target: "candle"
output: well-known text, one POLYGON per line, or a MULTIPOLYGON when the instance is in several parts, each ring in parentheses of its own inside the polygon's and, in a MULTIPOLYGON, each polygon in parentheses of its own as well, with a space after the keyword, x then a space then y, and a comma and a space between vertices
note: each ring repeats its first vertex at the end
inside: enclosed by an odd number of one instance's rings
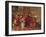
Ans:
POLYGON ((23 19, 20 20, 21 24, 21 29, 23 30, 25 26, 25 20, 23 19))

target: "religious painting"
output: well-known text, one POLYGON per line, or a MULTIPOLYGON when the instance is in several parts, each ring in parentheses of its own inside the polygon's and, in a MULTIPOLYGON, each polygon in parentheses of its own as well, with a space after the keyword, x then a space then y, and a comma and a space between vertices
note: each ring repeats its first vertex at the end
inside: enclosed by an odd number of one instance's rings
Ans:
POLYGON ((44 9, 45 9, 44 5, 46 5, 44 3, 40 3, 30 2, 20 2, 12 1, 14 2, 8 1, 6 1, 6 18, 7 16, 6 21, 6 32, 9 32, 5 34, 10 35, 21 35, 25 34, 23 35, 28 34, 36 34, 45 33, 45 27, 44 22, 45 18, 44 20, 45 16, 44 18, 45 13, 44 9))

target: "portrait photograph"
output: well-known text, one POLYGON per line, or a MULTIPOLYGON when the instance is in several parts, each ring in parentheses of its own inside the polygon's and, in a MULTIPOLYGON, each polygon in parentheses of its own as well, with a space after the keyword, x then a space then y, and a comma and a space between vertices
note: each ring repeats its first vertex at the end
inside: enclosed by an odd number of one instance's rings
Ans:
POLYGON ((17 35, 24 35, 22 34, 26 35, 30 35, 33 34, 31 35, 36 34, 44 34, 45 32, 45 6, 44 8, 45 4, 44 3, 40 3, 32 2, 21 2, 17 1, 19 2, 15 1, 6 1, 6 5, 5 3, 6 7, 5 5, 6 9, 6 16, 5 14, 6 18, 5 16, 6 20, 6 23, 5 21, 6 25, 5 24, 6 30, 5 28, 6 34, 5 32, 6 36, 11 35, 11 36, 14 35, 12 36, 17 35))

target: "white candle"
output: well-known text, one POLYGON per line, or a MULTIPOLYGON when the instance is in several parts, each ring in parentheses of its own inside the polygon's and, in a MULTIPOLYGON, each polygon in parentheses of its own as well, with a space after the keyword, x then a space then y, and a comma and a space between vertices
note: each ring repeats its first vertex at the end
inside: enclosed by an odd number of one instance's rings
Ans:
POLYGON ((21 22, 21 28, 23 29, 25 25, 25 23, 23 22, 21 22))
POLYGON ((21 28, 22 30, 25 26, 25 20, 21 20, 20 23, 21 21, 21 28))

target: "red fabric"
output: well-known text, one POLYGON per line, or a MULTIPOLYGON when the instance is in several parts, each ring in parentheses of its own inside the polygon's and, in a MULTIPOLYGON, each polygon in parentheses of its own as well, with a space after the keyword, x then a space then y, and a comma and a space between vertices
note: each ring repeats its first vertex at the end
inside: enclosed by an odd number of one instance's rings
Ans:
POLYGON ((36 27, 36 20, 34 18, 29 17, 25 18, 25 19, 27 27, 27 30, 30 30, 36 27))
POLYGON ((28 17, 25 18, 26 24, 30 25, 31 22, 32 24, 32 18, 28 17))
MULTIPOLYGON (((30 30, 34 27, 36 26, 36 21, 29 17, 25 17, 27 18, 23 18, 26 22, 26 27, 22 30, 30 30)), ((14 18, 14 21, 16 19, 17 20, 16 23, 17 21, 15 29, 17 30, 21 30, 21 27, 19 27, 20 23, 19 20, 21 20, 21 18, 14 18)))

